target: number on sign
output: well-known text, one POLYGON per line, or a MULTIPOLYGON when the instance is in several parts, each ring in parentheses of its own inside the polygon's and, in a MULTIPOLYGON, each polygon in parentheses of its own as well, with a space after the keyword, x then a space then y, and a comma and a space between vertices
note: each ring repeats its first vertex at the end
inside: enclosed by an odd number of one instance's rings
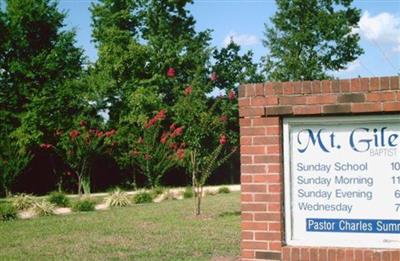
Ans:
POLYGON ((396 204, 395 203, 396 212, 399 212, 400 210, 400 203, 396 204))
POLYGON ((400 162, 392 162, 391 165, 393 171, 400 171, 400 162))

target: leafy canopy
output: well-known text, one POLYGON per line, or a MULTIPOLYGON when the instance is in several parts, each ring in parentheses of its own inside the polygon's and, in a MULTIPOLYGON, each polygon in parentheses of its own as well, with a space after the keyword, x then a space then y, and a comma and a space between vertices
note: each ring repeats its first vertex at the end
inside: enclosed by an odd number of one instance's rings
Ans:
POLYGON ((353 31, 357 26, 360 19, 360 10, 351 6, 352 0, 276 0, 277 11, 271 19, 272 25, 266 24, 266 28, 264 44, 269 50, 269 54, 264 59, 265 64, 264 69, 270 80, 277 81, 318 80, 329 78, 328 71, 336 71, 345 68, 348 63, 353 61, 364 52, 359 45, 359 35, 353 31))

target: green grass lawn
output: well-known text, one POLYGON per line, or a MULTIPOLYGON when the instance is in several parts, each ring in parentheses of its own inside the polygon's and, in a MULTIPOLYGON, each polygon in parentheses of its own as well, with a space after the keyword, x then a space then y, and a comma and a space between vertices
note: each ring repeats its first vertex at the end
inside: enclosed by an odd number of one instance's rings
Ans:
POLYGON ((116 208, 109 210, 84 213, 78 213, 62 216, 41 217, 30 220, 20 220, 8 222, 0 222, 0 260, 209 260, 216 257, 235 257, 239 255, 240 224, 240 202, 239 192, 204 197, 203 210, 204 215, 198 219, 193 216, 193 200, 189 199, 169 201, 158 203, 135 205, 124 208, 116 208))

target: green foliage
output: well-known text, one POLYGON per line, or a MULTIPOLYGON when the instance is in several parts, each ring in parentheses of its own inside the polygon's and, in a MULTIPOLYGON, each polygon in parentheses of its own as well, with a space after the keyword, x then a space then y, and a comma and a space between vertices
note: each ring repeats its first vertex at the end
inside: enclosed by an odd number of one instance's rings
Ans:
POLYGON ((192 198, 194 194, 193 189, 194 188, 187 186, 189 187, 186 187, 183 193, 183 197, 186 198, 192 198))
POLYGON ((230 189, 227 187, 221 187, 218 189, 218 193, 221 194, 226 194, 230 193, 230 189))
POLYGON ((175 113, 176 121, 186 127, 183 139, 187 147, 185 160, 181 163, 187 168, 190 173, 195 175, 196 180, 200 183, 203 184, 214 170, 227 160, 233 151, 224 151, 225 145, 229 145, 230 139, 230 132, 226 134, 227 130, 226 126, 227 122, 220 117, 226 112, 219 113, 218 109, 224 108, 231 109, 231 107, 221 105, 225 103, 229 104, 233 102, 225 98, 219 98, 213 101, 208 100, 204 94, 195 89, 192 94, 182 97, 175 106, 175 113))
POLYGON ((0 204, 0 221, 8 221, 13 220, 17 218, 17 209, 10 203, 4 203, 0 204))
POLYGON ((12 198, 12 205, 18 210, 26 210, 32 207, 35 202, 35 201, 32 196, 24 193, 22 193, 17 195, 12 198))
POLYGON ((174 125, 168 130, 164 130, 161 124, 165 121, 166 114, 165 110, 161 110, 152 118, 142 126, 140 133, 141 135, 136 139, 136 143, 133 144, 133 147, 130 151, 133 162, 147 178, 149 186, 152 188, 160 186, 161 179, 167 171, 176 165, 179 152, 177 151, 182 150, 182 144, 177 144, 176 139, 183 134, 183 127, 178 128, 174 125))
POLYGON ((80 211, 84 212, 93 211, 95 210, 95 201, 88 197, 83 197, 85 198, 82 198, 73 203, 72 210, 75 211, 80 211))
POLYGON ((31 209, 35 215, 40 216, 49 216, 54 215, 55 205, 45 200, 40 200, 42 201, 36 201, 33 205, 31 209))
POLYGON ((121 189, 116 189, 116 190, 109 194, 110 195, 106 198, 106 202, 107 206, 116 207, 124 207, 130 205, 130 201, 128 198, 127 193, 120 190, 121 189))
POLYGON ((15 181, 17 177, 25 168, 28 164, 32 158, 31 154, 24 148, 18 145, 16 141, 8 136, 3 136, 0 140, 0 184, 6 196, 11 196, 11 188, 15 181))
POLYGON ((336 71, 345 68, 348 63, 357 59, 363 52, 359 45, 360 36, 352 31, 357 27, 360 17, 360 10, 351 6, 353 0, 339 0, 335 1, 327 0, 311 0, 307 1, 287 0, 276 0, 277 11, 271 19, 272 25, 266 24, 266 28, 264 44, 269 50, 270 53, 265 57, 265 70, 270 80, 277 81, 319 80, 328 78, 327 71, 336 71))
POLYGON ((187 147, 185 151, 185 156, 181 162, 191 176, 197 202, 196 209, 196 215, 200 214, 201 197, 203 193, 203 187, 206 181, 215 170, 229 159, 236 150, 235 143, 231 141, 231 137, 235 137, 232 130, 227 129, 228 119, 221 120, 221 115, 228 115, 234 107, 235 94, 232 90, 229 94, 227 98, 218 98, 215 100, 208 99, 203 92, 199 89, 194 88, 192 92, 179 99, 178 103, 174 107, 176 122, 186 127, 183 139, 187 147))
POLYGON ((253 83, 264 82, 264 77, 258 71, 258 65, 253 62, 253 51, 248 51, 242 55, 240 55, 240 46, 232 41, 224 48, 214 50, 213 55, 215 62, 212 68, 214 75, 215 79, 212 85, 222 90, 229 90, 233 89, 237 92, 239 84, 249 83, 253 83))
POLYGON ((89 71, 91 79, 89 83, 91 88, 95 94, 94 98, 100 105, 100 109, 109 109, 109 125, 115 127, 119 122, 122 115, 129 111, 127 105, 130 94, 135 90, 135 80, 147 77, 146 70, 147 50, 143 45, 139 44, 138 37, 141 21, 139 14, 140 1, 124 0, 125 1, 105 0, 101 0, 92 4, 90 9, 92 16, 93 39, 98 49, 98 59, 96 62, 96 66, 89 71))
POLYGON ((151 192, 153 198, 155 198, 160 195, 164 193, 167 190, 162 187, 156 187, 152 189, 151 192))
POLYGON ((151 203, 153 202, 153 198, 151 194, 151 193, 143 191, 141 192, 139 192, 134 196, 133 201, 136 204, 151 203))
MULTIPOLYGON (((147 43, 147 47, 149 51, 147 68, 150 76, 148 81, 143 82, 145 85, 158 86, 160 92, 164 98, 164 103, 171 105, 175 103, 178 96, 188 83, 193 82, 204 83, 207 73, 206 67, 210 56, 211 50, 209 46, 210 36, 210 31, 206 31, 196 32, 195 28, 196 22, 194 18, 187 9, 188 5, 194 2, 190 0, 174 1, 164 0, 152 0, 148 1, 144 1, 143 10, 143 25, 142 30, 143 38, 147 43), (175 77, 167 77, 167 72, 169 68, 174 68, 176 73, 175 77)), ((204 92, 212 91, 211 86, 203 84, 204 92)))
POLYGON ((67 207, 70 205, 70 201, 68 197, 62 192, 54 191, 56 192, 51 192, 48 197, 48 201, 53 204, 60 207, 67 207))
POLYGON ((0 113, 8 131, 0 130, 2 134, 12 131, 12 135, 20 147, 30 147, 42 142, 53 143, 56 138, 53 131, 60 128, 68 127, 75 116, 83 111, 83 107, 86 103, 82 101, 82 93, 73 82, 81 76, 83 57, 83 51, 75 46, 75 32, 64 30, 64 21, 66 14, 59 11, 56 1, 50 0, 39 0, 35 1, 23 0, 6 0, 4 9, 0 11, 0 18, 1 38, 6 35, 0 44, 0 107, 8 113, 0 113))
POLYGON ((82 119, 79 123, 80 127, 71 130, 62 136, 58 145, 61 150, 57 150, 64 158, 77 175, 78 179, 78 193, 82 194, 82 188, 85 194, 90 194, 90 165, 96 156, 102 153, 111 153, 115 144, 113 141, 113 137, 117 131, 111 130, 104 132, 98 129, 90 129, 88 125, 89 123, 82 119))

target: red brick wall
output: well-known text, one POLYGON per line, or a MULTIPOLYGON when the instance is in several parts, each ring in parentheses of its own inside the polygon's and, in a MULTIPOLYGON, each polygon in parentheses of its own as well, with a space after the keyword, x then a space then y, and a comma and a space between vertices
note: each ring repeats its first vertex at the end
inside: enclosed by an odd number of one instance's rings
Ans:
POLYGON ((282 116, 306 116, 368 114, 396 113, 400 112, 400 77, 395 77, 367 78, 359 78, 348 80, 289 82, 283 83, 250 84, 242 85, 239 90, 241 165, 241 207, 242 211, 241 256, 242 260, 261 260, 342 261, 350 260, 359 261, 400 261, 400 250, 345 248, 285 247, 283 192, 282 116))

